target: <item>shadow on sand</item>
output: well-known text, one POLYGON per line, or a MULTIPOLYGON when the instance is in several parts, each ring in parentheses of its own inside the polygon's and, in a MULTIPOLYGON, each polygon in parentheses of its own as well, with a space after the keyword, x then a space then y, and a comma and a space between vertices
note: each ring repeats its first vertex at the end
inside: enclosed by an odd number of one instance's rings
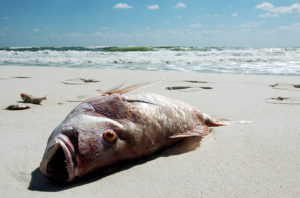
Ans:
POLYGON ((120 171, 123 171, 131 168, 137 165, 146 163, 151 160, 155 159, 159 157, 167 157, 184 153, 195 150, 200 144, 202 137, 193 137, 191 138, 186 138, 172 146, 166 149, 161 150, 149 156, 143 157, 135 160, 125 161, 120 162, 115 164, 108 167, 103 168, 93 173, 82 177, 68 184, 62 183, 49 179, 40 172, 39 168, 37 168, 30 174, 32 175, 30 183, 27 190, 35 191, 54 192, 62 191, 93 182, 120 171))

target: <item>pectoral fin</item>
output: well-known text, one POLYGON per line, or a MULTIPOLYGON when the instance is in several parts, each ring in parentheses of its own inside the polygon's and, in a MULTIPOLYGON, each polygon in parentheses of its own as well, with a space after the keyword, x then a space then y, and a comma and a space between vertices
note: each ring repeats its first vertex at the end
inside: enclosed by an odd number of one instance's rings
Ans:
POLYGON ((196 136, 201 137, 205 136, 209 134, 211 130, 209 127, 200 125, 190 130, 184 131, 185 132, 176 133, 170 136, 169 138, 178 138, 189 137, 196 136))

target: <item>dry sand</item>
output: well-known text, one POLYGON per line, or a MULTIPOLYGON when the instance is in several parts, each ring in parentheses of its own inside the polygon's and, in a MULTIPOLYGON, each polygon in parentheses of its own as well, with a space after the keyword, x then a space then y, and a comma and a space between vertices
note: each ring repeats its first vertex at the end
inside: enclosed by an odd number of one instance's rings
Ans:
POLYGON ((300 89, 291 85, 300 84, 300 77, 264 76, 213 74, 109 70, 27 67, 0 66, 0 157, 0 197, 147 197, 300 197, 300 89), (196 138, 186 140, 151 157, 119 165, 102 173, 97 173, 71 185, 59 185, 43 176, 38 169, 46 144, 47 139, 52 131, 79 102, 67 102, 84 100, 90 97, 99 95, 98 89, 104 90, 125 82, 129 85, 149 81, 160 81, 162 82, 136 91, 137 92, 152 92, 179 99, 192 104, 201 110, 218 119, 237 120, 253 120, 251 124, 239 124, 215 129, 210 135, 200 140, 196 138), (7 106, 21 100, 19 93, 25 93, 41 97, 47 95, 47 100, 40 105, 32 105, 31 109, 20 111, 14 111, 2 110, 7 106), (73 85, 60 83, 68 79, 84 78, 95 79, 102 82, 73 85), (175 86, 211 87, 212 89, 197 88, 169 90, 164 88, 175 86), (204 84, 199 83, 183 82, 185 80, 196 80, 209 82, 204 84), (291 98, 284 100, 269 99, 278 97, 291 98), (12 78, 26 76, 31 78, 12 78), (273 87, 268 85, 279 84, 273 87))

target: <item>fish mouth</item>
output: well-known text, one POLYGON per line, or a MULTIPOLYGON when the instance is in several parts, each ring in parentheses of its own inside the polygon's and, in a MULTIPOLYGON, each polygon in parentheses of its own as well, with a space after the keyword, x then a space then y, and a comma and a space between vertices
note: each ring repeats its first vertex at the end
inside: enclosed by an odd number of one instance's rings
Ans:
POLYGON ((67 182, 71 182, 77 175, 77 164, 75 152, 73 144, 67 136, 63 134, 59 134, 59 135, 55 137, 55 143, 52 154, 46 166, 46 171, 44 170, 48 176, 53 178, 56 179, 67 182))

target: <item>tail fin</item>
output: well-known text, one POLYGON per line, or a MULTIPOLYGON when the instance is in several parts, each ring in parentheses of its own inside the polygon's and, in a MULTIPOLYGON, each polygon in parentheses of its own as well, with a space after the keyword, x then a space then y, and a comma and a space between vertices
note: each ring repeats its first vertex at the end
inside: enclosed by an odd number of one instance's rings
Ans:
POLYGON ((227 126, 233 124, 248 124, 253 122, 251 121, 246 120, 234 121, 223 121, 213 120, 209 115, 202 113, 202 118, 205 125, 209 127, 214 127, 227 126))
POLYGON ((206 120, 205 123, 207 126, 212 127, 227 126, 233 124, 248 124, 254 122, 252 121, 245 120, 235 121, 224 121, 210 120, 206 120))

